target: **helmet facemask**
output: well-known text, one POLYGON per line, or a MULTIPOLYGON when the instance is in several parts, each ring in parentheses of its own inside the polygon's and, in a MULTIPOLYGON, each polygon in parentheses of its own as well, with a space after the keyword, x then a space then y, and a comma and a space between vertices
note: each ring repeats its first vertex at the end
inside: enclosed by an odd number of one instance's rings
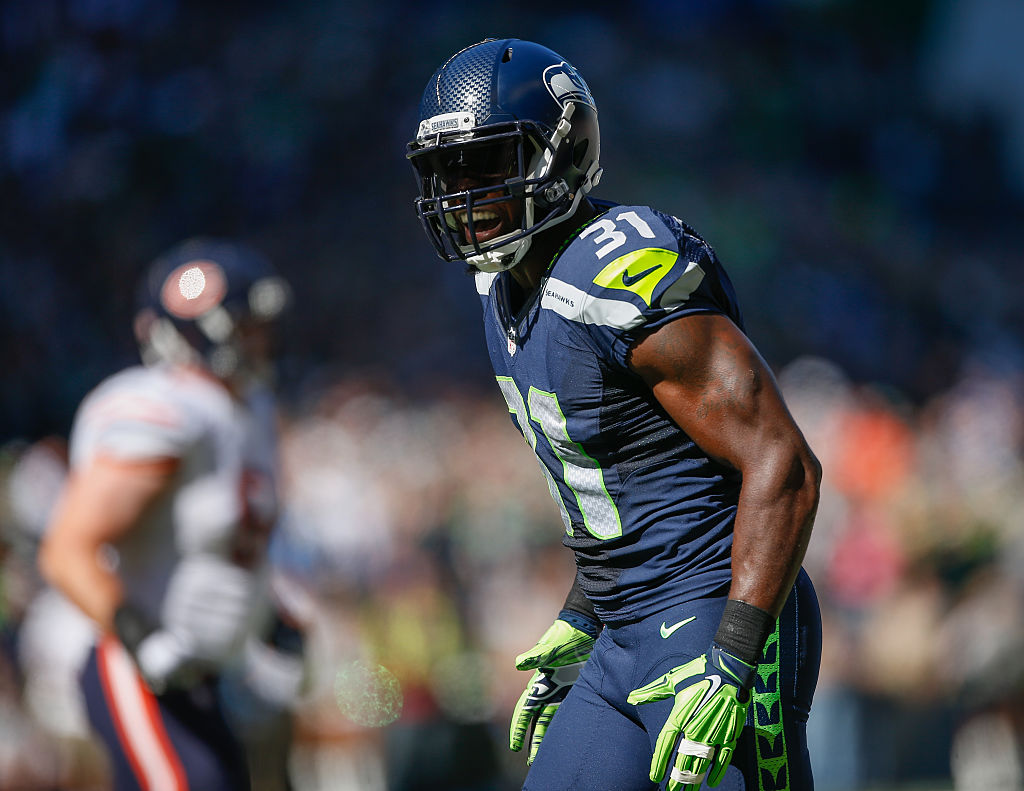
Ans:
POLYGON ((569 120, 575 105, 567 104, 555 130, 548 130, 533 121, 515 121, 488 125, 425 138, 420 136, 410 145, 408 155, 420 179, 420 198, 415 202, 418 215, 438 254, 446 261, 464 260, 481 271, 502 271, 518 264, 529 249, 533 234, 570 216, 591 184, 593 173, 581 174, 573 169, 574 154, 569 120), (489 236, 491 223, 510 220, 499 236, 489 236), (573 193, 566 175, 580 186, 573 193))

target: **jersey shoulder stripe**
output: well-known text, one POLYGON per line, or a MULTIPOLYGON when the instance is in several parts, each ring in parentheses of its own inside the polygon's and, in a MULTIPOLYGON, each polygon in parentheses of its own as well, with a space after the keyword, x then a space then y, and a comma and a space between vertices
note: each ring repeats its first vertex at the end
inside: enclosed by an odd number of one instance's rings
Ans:
POLYGON ((586 324, 628 329, 641 325, 644 319, 641 311, 629 301, 596 297, 569 283, 550 277, 544 285, 544 292, 541 299, 541 308, 551 310, 566 319, 586 324))
MULTIPOLYGON (((556 278, 549 278, 545 284, 540 307, 553 311, 568 320, 621 330, 629 330, 643 325, 648 319, 648 313, 631 298, 611 296, 606 293, 596 295, 556 278)), ((668 309, 685 303, 703 279, 705 273, 696 262, 688 262, 679 277, 675 278, 663 292, 661 302, 663 308, 668 309)), ((630 290, 630 293, 650 307, 642 295, 630 290)), ((606 292, 615 287, 608 287, 602 290, 606 292)))

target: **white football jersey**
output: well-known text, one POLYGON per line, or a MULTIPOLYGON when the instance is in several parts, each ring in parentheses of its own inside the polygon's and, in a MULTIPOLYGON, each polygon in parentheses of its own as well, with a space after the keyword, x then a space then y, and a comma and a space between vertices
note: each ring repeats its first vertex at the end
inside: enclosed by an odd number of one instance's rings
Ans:
MULTIPOLYGON (((159 622, 169 581, 177 565, 187 558, 217 559, 265 574, 266 546, 278 514, 276 422, 274 401, 269 393, 257 393, 244 403, 232 397, 222 384, 198 371, 177 367, 138 367, 129 368, 107 379, 85 398, 76 416, 70 439, 70 461, 72 470, 99 456, 128 463, 169 458, 181 459, 173 491, 154 505, 142 523, 111 549, 127 600, 159 622)), ((252 626, 259 621, 266 602, 253 602, 252 626)))

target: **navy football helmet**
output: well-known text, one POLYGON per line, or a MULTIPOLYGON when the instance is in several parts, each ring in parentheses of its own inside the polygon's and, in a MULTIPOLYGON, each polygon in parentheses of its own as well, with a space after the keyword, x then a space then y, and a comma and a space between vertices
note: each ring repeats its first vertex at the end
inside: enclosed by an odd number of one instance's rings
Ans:
POLYGON ((254 330, 278 319, 290 303, 290 289, 265 257, 254 249, 234 242, 211 238, 192 238, 179 243, 151 263, 140 282, 135 330, 144 362, 151 364, 163 362, 200 364, 222 379, 261 378, 269 374, 270 352, 254 330))
POLYGON ((528 250, 532 235, 570 217, 601 176, 599 131, 596 105, 584 80, 564 58, 541 45, 516 39, 488 39, 456 53, 435 72, 425 89, 419 109, 419 128, 406 153, 419 178, 420 194, 414 205, 426 232, 444 261, 465 260, 481 271, 502 271, 519 263, 528 250))

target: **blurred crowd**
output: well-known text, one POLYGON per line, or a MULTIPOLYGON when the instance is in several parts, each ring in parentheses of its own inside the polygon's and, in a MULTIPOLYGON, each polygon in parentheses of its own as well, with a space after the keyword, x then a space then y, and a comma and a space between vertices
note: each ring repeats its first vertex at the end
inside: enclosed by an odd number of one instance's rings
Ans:
POLYGON ((129 324, 138 269, 174 240, 196 232, 242 237, 267 251, 294 285, 297 308, 288 328, 282 372, 287 513, 273 545, 276 573, 306 607, 311 687, 296 705, 293 774, 297 789, 516 789, 525 761, 505 748, 507 718, 525 680, 510 661, 545 629, 571 581, 571 554, 560 545, 560 522, 531 454, 509 422, 478 340, 478 304, 459 268, 434 261, 412 214, 413 180, 403 156, 423 82, 444 55, 486 35, 523 35, 556 48, 582 70, 601 108, 605 198, 656 205, 685 219, 713 243, 735 281, 750 333, 771 363, 825 470, 824 493, 806 564, 822 599, 827 644, 809 732, 819 789, 854 789, 952 779, 958 790, 1024 786, 1024 479, 1024 291, 1019 282, 1024 244, 1024 66, 1021 61, 1024 12, 1015 0, 637 2, 608 11, 552 12, 549 4, 409 2, 200 3, 187 0, 11 0, 0 5, 0 186, 0 337, 5 363, 0 372, 0 541, 0 789, 103 789, 104 768, 88 738, 68 678, 83 625, 38 582, 33 551, 64 469, 63 444, 76 403, 101 377, 136 359, 129 324))
POLYGON ((444 56, 487 35, 519 35, 552 46, 582 70, 599 104, 605 172, 598 197, 657 206, 686 220, 713 244, 737 285, 750 331, 773 364, 811 353, 836 360, 857 380, 891 382, 917 401, 944 387, 964 359, 982 352, 1022 365, 1024 290, 1017 285, 1024 226, 1019 220, 1024 192, 1024 70, 1017 41, 1024 35, 1024 12, 1015 0, 909 0, 893 3, 840 0, 644 0, 616 10, 554 11, 548 3, 379 0, 219 3, 190 0, 9 0, 0 6, 0 188, 0 279, 18 287, 0 290, 0 327, 5 363, 0 370, 0 435, 38 436, 65 431, 75 405, 93 383, 135 357, 129 325, 137 273, 158 253, 184 237, 200 234, 242 238, 267 252, 292 280, 297 305, 288 357, 291 387, 301 390, 343 371, 372 369, 409 393, 433 394, 453 382, 484 383, 487 364, 477 338, 477 304, 467 298, 460 267, 441 267, 425 245, 411 206, 416 184, 404 157, 424 83, 444 56), (398 20, 416 39, 396 34, 398 20))

